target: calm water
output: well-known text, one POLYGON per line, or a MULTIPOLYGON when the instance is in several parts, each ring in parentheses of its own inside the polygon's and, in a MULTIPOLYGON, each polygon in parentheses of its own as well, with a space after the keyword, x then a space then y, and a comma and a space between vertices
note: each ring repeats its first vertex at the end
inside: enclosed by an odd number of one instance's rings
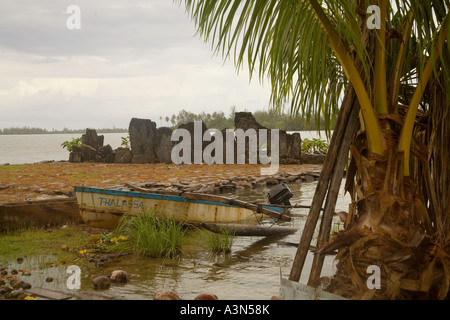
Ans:
MULTIPOLYGON (((38 134, 36 135, 0 135, 0 164, 8 163, 11 164, 19 164, 32 163, 52 160, 54 161, 69 160, 69 152, 60 145, 66 141, 70 141, 74 138, 79 138, 82 134, 38 134)), ((121 138, 127 136, 127 133, 107 133, 98 135, 104 135, 104 145, 110 144, 113 149, 120 147, 122 141, 121 138)))
MULTIPOLYGON (((82 134, 38 134, 36 135, 0 135, 0 164, 19 164, 32 163, 44 161, 67 161, 69 158, 69 152, 60 145, 66 141, 70 141, 74 138, 79 138, 82 134)), ((128 133, 107 133, 98 135, 104 135, 104 145, 110 144, 113 149, 120 147, 122 142, 121 137, 126 137, 128 133)), ((314 131, 301 131, 300 133, 302 138, 319 138, 319 134, 314 131)), ((325 133, 321 131, 320 138, 325 140, 325 133)))

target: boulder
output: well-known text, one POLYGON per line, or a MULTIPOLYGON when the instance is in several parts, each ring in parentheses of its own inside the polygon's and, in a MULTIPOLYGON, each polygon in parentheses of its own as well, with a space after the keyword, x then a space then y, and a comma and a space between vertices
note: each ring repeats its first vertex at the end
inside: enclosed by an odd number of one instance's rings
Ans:
POLYGON ((97 149, 89 145, 83 145, 81 148, 81 162, 96 161, 97 153, 97 149))
POLYGON ((148 119, 144 119, 132 118, 129 125, 129 130, 131 150, 133 155, 132 163, 157 163, 157 158, 155 152, 156 130, 156 123, 148 119))
POLYGON ((102 290, 103 289, 109 289, 110 287, 110 282, 111 284, 109 277, 105 276, 99 276, 93 279, 93 285, 94 289, 98 289, 102 290))
POLYGON ((301 156, 301 163, 304 164, 323 164, 325 160, 326 156, 326 154, 322 154, 306 153, 302 153, 301 156))
POLYGON ((110 163, 114 163, 115 158, 113 149, 112 148, 109 144, 105 146, 100 146, 97 151, 96 162, 110 163))
POLYGON ((158 292, 155 294, 153 299, 156 300, 180 300, 180 298, 177 294, 172 291, 168 290, 169 291, 162 291, 158 292))
POLYGON ((114 161, 116 163, 131 163, 132 161, 133 155, 130 149, 128 148, 127 148, 120 147, 115 150, 114 161))
POLYGON ((130 281, 130 277, 126 271, 120 270, 116 270, 114 271, 113 271, 109 278, 112 283, 125 283, 130 281))

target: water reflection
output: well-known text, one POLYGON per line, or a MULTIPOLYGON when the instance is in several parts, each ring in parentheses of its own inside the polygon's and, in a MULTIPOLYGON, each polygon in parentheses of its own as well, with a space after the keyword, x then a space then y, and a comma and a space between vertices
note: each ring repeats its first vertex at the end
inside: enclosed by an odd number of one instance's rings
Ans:
MULTIPOLYGON (((293 209, 296 214, 290 225, 299 227, 298 231, 291 235, 276 237, 236 237, 230 254, 211 254, 206 245, 201 242, 201 230, 193 230, 189 232, 189 241, 183 249, 183 255, 177 260, 158 259, 142 257, 132 255, 115 258, 102 268, 82 267, 81 291, 93 292, 92 279, 99 275, 110 275, 112 271, 119 269, 124 270, 130 275, 131 281, 124 285, 112 285, 110 289, 101 293, 118 299, 152 299, 156 292, 162 290, 172 290, 184 299, 192 299, 197 295, 204 292, 214 293, 221 299, 270 299, 271 296, 279 294, 280 276, 288 278, 297 247, 279 245, 279 240, 298 244, 309 209, 293 209)), ((25 257, 23 263, 11 262, 9 268, 32 270, 32 276, 28 277, 22 276, 24 281, 31 283, 35 287, 42 287, 71 293, 66 284, 68 275, 66 272, 68 265, 50 266, 57 258, 53 256, 25 257), (45 282, 48 275, 54 278, 53 282, 45 282)), ((309 205, 315 190, 316 182, 289 184, 289 186, 294 195, 290 203, 309 205)), ((267 202, 266 195, 270 188, 265 187, 253 190, 243 190, 225 195, 247 200, 267 202)), ((330 275, 334 274, 333 257, 326 257, 322 275, 330 275)), ((301 282, 306 283, 312 260, 312 254, 308 254, 301 282)), ((346 210, 348 206, 348 199, 340 193, 336 210, 346 210)))

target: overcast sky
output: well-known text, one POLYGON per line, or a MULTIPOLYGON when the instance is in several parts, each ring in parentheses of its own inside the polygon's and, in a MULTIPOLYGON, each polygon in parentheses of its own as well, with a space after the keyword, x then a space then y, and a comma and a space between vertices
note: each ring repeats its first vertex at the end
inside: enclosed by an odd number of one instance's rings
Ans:
POLYGON ((92 0, 88 1, 38 0, 0 0, 0 128, 30 126, 51 129, 61 129, 65 127, 72 129, 116 127, 127 128, 132 117, 151 119, 161 126, 160 118, 177 114, 182 108, 195 113, 221 111, 228 115, 232 106, 236 106, 237 111, 253 111, 267 109, 270 96, 270 87, 268 83, 262 85, 256 76, 250 84, 247 69, 237 74, 232 61, 223 62, 222 58, 213 55, 210 43, 206 43, 195 34, 195 25, 186 14, 184 7, 180 7, 171 0, 92 0), (68 7, 74 3, 80 8, 81 29, 69 30, 66 24, 67 20, 71 21, 72 14, 66 12, 68 7))

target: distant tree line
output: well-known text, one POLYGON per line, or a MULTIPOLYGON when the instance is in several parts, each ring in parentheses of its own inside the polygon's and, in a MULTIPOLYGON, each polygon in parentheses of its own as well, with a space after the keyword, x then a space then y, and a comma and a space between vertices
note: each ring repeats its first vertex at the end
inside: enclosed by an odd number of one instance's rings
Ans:
MULTIPOLYGON (((203 121, 207 128, 212 128, 221 130, 226 129, 234 129, 234 123, 235 107, 232 107, 228 116, 222 111, 210 113, 201 112, 200 114, 196 114, 183 109, 178 114, 174 114, 170 117, 159 117, 161 127, 165 119, 166 125, 174 129, 183 124, 195 121, 203 121)), ((316 130, 316 124, 308 125, 308 121, 300 116, 296 117, 292 117, 286 114, 277 113, 271 110, 265 111, 253 111, 256 121, 265 127, 275 129, 290 131, 316 130)), ((62 130, 49 130, 40 128, 24 126, 25 127, 15 127, 0 129, 0 135, 38 134, 81 134, 85 133, 86 129, 71 129, 65 128, 62 130)), ((99 133, 124 133, 128 132, 128 128, 104 128, 95 130, 99 133)), ((321 119, 320 124, 320 130, 325 130, 325 122, 321 119)))
MULTIPOLYGON (((32 134, 82 134, 86 132, 86 129, 71 129, 65 128, 62 130, 49 130, 41 128, 31 127, 25 126, 23 127, 15 127, 0 129, 0 135, 9 135, 32 134)), ((118 128, 104 128, 95 130, 99 133, 119 133, 128 132, 128 129, 118 128)))
MULTIPOLYGON (((182 109, 177 115, 173 115, 170 117, 165 117, 166 122, 169 126, 169 120, 172 128, 177 128, 180 124, 196 121, 203 121, 207 128, 213 128, 221 130, 229 128, 230 129, 234 129, 234 119, 235 109, 233 106, 228 116, 227 117, 223 111, 210 113, 201 112, 199 115, 182 109)), ((258 123, 268 128, 290 131, 316 130, 316 125, 315 124, 308 125, 307 120, 302 118, 301 116, 296 117, 292 117, 286 114, 281 114, 270 110, 268 111, 256 111, 252 113, 258 123)), ((322 119, 320 122, 320 129, 325 130, 325 123, 322 119)))

